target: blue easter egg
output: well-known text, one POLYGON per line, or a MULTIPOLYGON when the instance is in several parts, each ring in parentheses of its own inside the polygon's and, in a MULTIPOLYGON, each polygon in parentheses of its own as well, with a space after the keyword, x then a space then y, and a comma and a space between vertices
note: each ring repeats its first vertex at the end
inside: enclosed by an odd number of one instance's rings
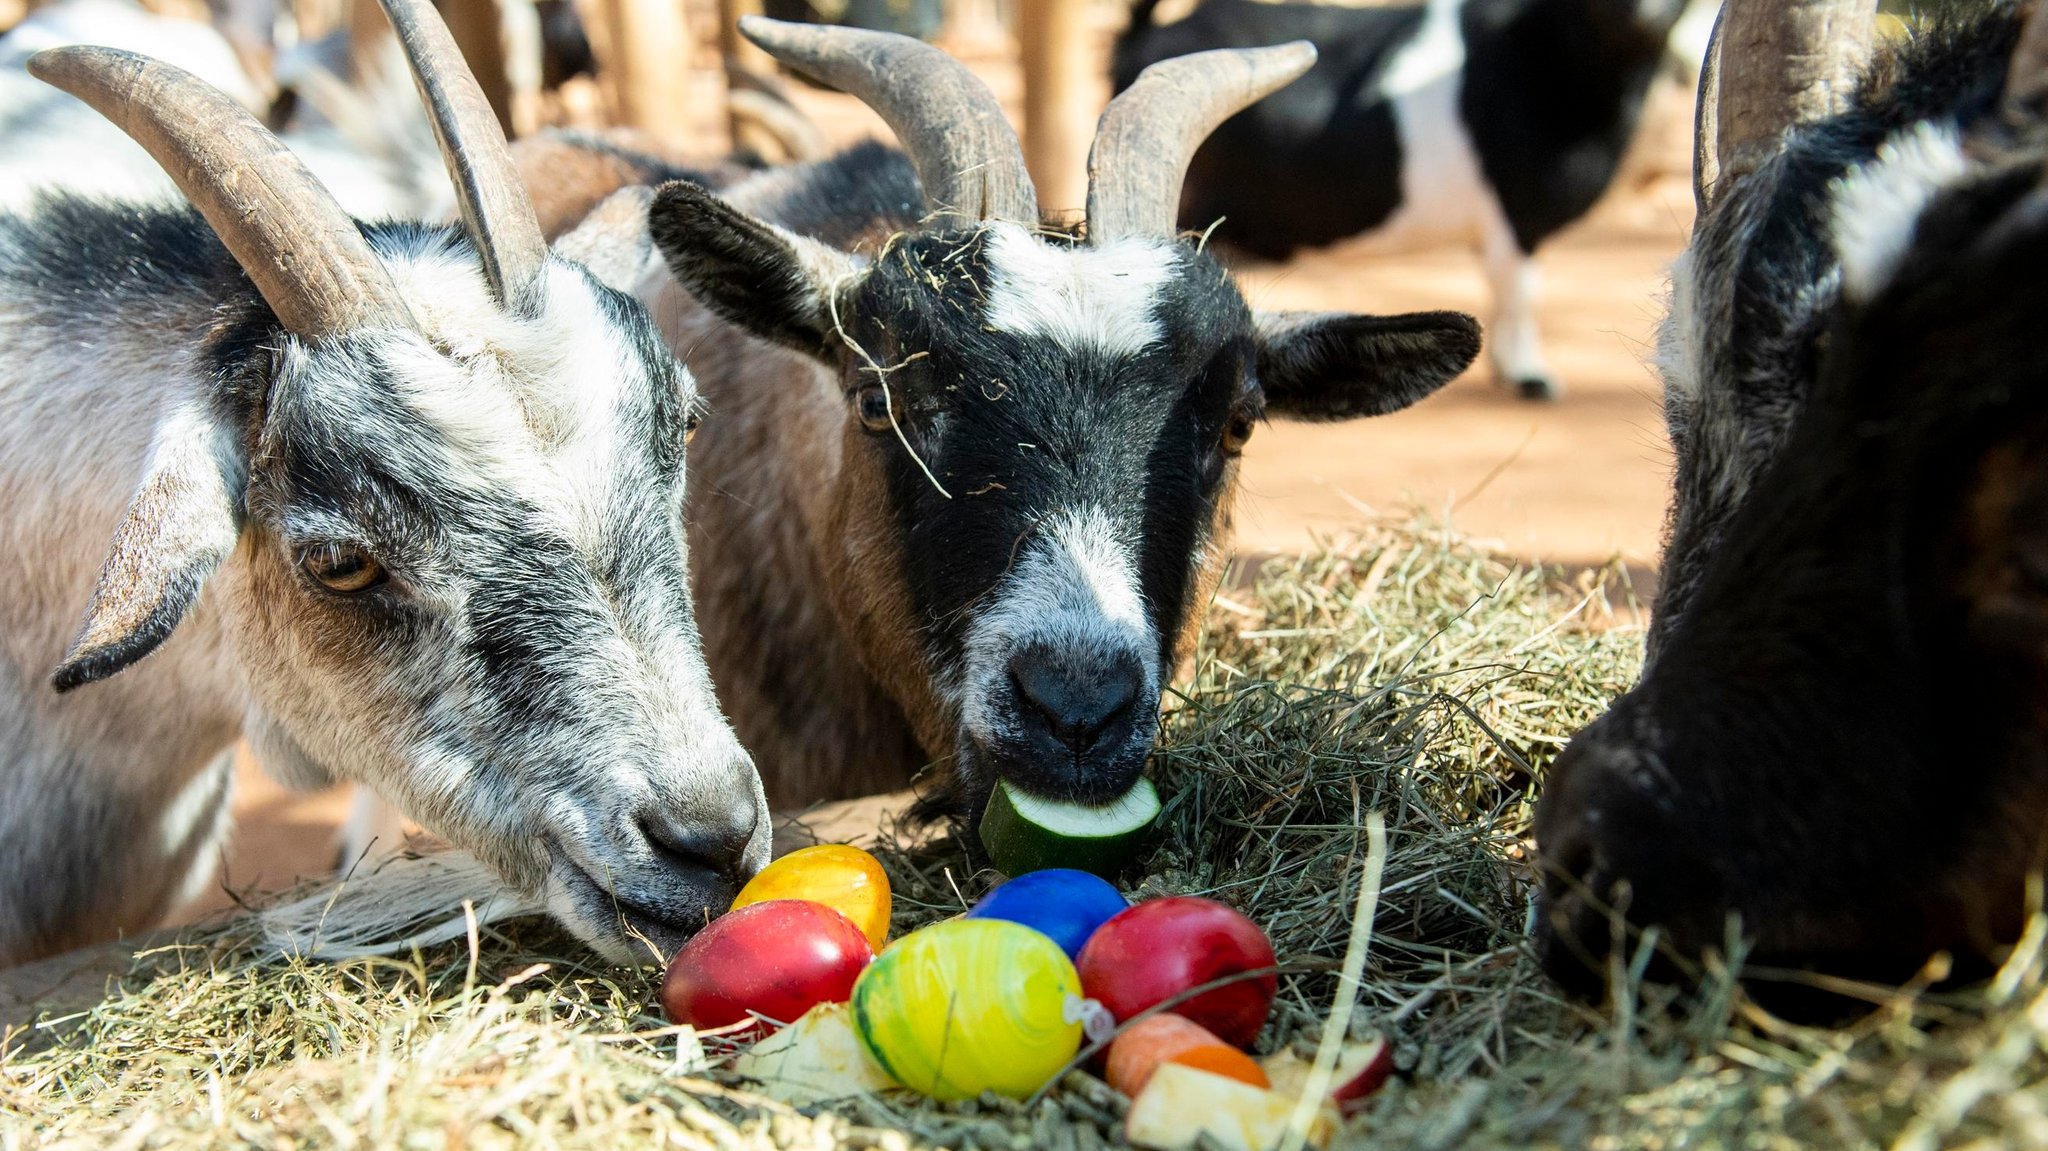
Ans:
POLYGON ((1071 957, 1076 956, 1097 927, 1129 906, 1126 900, 1111 884, 1089 872, 1071 869, 1047 869, 1030 872, 1012 879, 987 894, 967 913, 967 917, 1005 920, 1028 926, 1051 938, 1071 957))

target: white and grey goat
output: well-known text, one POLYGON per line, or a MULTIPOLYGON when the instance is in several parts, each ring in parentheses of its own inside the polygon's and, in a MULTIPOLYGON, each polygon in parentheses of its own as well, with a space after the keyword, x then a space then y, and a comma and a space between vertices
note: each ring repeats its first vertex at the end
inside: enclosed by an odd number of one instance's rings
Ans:
POLYGON ((269 771, 290 784, 366 783, 545 906, 603 953, 622 960, 677 943, 767 857, 769 830, 759 777, 714 703, 690 605, 682 517, 684 443, 695 421, 696 389, 636 304, 546 249, 496 123, 427 0, 386 0, 456 178, 462 225, 358 224, 270 133, 230 99, 173 66, 108 48, 64 47, 35 57, 33 72, 92 104, 152 153, 196 207, 47 195, 27 214, 0 215, 0 698, 0 965, 150 926, 208 874, 228 821, 233 743, 245 736, 269 771))

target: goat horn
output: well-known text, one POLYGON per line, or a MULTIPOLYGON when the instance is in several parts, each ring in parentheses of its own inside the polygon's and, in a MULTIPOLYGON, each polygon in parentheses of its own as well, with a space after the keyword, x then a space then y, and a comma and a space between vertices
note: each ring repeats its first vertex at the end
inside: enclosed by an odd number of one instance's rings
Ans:
POLYGON ((146 56, 103 47, 71 46, 40 51, 28 61, 31 74, 91 105, 150 154, 200 212, 288 331, 308 339, 369 327, 412 327, 414 321, 400 293, 356 224, 297 157, 243 108, 196 76, 146 56))
POLYGON ((904 35, 846 28, 803 25, 748 15, 739 21, 742 34, 789 67, 855 95, 879 113, 899 139, 917 171, 929 208, 960 211, 976 219, 996 219, 1035 227, 1040 222, 1037 201, 1017 137, 990 90, 961 63, 936 48, 904 35))
POLYGON ((1305 40, 1266 48, 1212 50, 1166 60, 1147 67, 1128 89, 1113 99, 1100 118, 1088 161, 1087 229, 1091 245, 1134 236, 1174 237, 1185 170, 1202 142, 1226 119, 1306 73, 1318 59, 1315 47, 1305 40))
POLYGON ((532 202, 519 178, 500 123, 442 19, 427 0, 380 0, 399 40, 433 124, 435 135, 452 181, 464 227, 477 251, 493 293, 502 305, 522 312, 535 308, 548 250, 532 202))
MULTIPOLYGON (((1754 171, 1775 152, 1785 129, 1843 111, 1848 105, 1873 46, 1875 0, 1727 0, 1715 34, 1718 100, 1711 120, 1700 124, 1699 131, 1711 130, 1715 179, 1737 178, 1754 171)), ((1696 141, 1702 155, 1708 150, 1709 140, 1696 141)))

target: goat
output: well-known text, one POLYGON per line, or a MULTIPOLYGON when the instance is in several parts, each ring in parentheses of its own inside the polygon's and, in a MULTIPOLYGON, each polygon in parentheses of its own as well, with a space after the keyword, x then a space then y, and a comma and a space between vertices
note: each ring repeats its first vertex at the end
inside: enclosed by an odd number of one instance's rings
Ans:
POLYGON ((1224 559, 1241 450, 1264 416, 1334 421, 1391 412, 1429 395, 1477 355, 1478 325, 1463 314, 1256 313, 1198 241, 1176 237, 1172 206, 1188 152, 1216 122, 1307 69, 1310 45, 1204 55, 1159 66, 1105 110, 1094 148, 1085 237, 1043 223, 1016 137, 981 81, 942 52, 900 35, 747 19, 743 31, 786 64, 865 100, 892 126, 905 151, 870 143, 817 163, 770 171, 719 195, 685 182, 620 194, 645 212, 615 211, 561 240, 631 284, 700 380, 714 415, 695 444, 689 517, 707 655, 721 700, 778 805, 901 787, 919 765, 939 764, 918 811, 976 820, 998 777, 1039 796, 1093 804, 1121 795, 1137 780, 1154 740, 1163 683, 1187 650, 1224 559))
POLYGON ((1946 950, 1957 974, 1980 970, 2018 936, 2048 847, 2048 431, 2048 352, 2036 324, 2048 297, 2048 107, 2048 5, 1955 9, 1866 63, 1872 5, 1851 0, 1730 1, 1700 96, 1695 189, 1701 208, 1688 250, 1677 262, 1658 355, 1677 470, 1659 593, 1640 682, 1576 737, 1547 773, 1534 833, 1546 866, 1538 940, 1550 968, 1570 984, 1595 987, 1615 912, 1660 929, 1681 958, 1737 940, 1752 964, 1896 981, 1946 950))
MULTIPOLYGON (((146 152, 85 104, 30 77, 25 64, 37 51, 65 45, 92 44, 146 53, 195 74, 251 111, 267 110, 260 88, 227 40, 204 24, 155 15, 123 0, 68 0, 39 8, 0 41, 0 207, 21 212, 45 189, 125 199, 150 198, 176 202, 177 187, 146 152)), ((434 219, 446 216, 454 206, 430 130, 407 93, 371 77, 361 91, 318 69, 302 68, 296 79, 307 86, 323 116, 305 116, 281 133, 285 141, 343 207, 357 217, 434 219)), ((403 71, 392 59, 389 72, 403 71)))
POLYGON ((1496 382, 1530 398, 1555 398, 1562 388, 1542 354, 1535 312, 1538 281, 1533 256, 1540 244, 1585 213, 1615 176, 1682 0, 1431 0, 1425 5, 1365 8, 1239 0, 1207 0, 1177 24, 1153 26, 1154 0, 1140 0, 1113 51, 1113 85, 1123 91, 1150 63, 1197 51, 1311 40, 1321 55, 1307 77, 1222 124, 1190 162, 1180 201, 1179 222, 1254 254, 1273 259, 1363 233, 1387 248, 1457 240, 1476 245, 1482 256, 1496 311, 1488 330, 1496 382))
POLYGON ((0 955, 3 964, 147 927, 206 875, 228 819, 231 745, 245 737, 269 772, 295 787, 347 780, 370 787, 493 870, 614 960, 676 945, 766 860, 770 830, 759 778, 713 699, 691 612, 682 519, 684 447, 700 405, 694 386, 638 305, 547 249, 490 110, 427 0, 385 0, 455 178, 462 224, 357 223, 262 125, 217 91, 171 66, 111 49, 67 47, 35 56, 30 69, 106 114, 164 166, 193 207, 47 195, 27 214, 0 215, 0 565, 0 955), (75 636, 64 621, 91 594, 75 636))

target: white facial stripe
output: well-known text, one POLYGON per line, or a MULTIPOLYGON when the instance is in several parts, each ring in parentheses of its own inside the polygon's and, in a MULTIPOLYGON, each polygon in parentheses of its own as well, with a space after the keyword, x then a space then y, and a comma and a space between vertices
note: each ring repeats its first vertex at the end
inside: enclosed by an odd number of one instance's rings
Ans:
POLYGON ((1386 97, 1397 97, 1412 94, 1437 81, 1453 75, 1464 67, 1466 50, 1460 27, 1461 0, 1431 0, 1427 5, 1424 20, 1413 39, 1397 51, 1390 62, 1380 86, 1386 97))
MULTIPOLYGON (((645 385, 637 353, 623 345, 581 276, 566 267, 550 264, 547 306, 532 320, 509 316, 490 301, 474 266, 447 259, 422 258, 398 268, 425 329, 439 337, 462 363, 453 365, 415 342, 391 354, 407 399, 442 431, 456 449, 447 469, 484 489, 514 492, 541 512, 536 528, 568 540, 587 553, 600 546, 616 495, 622 435, 637 435, 642 429, 625 427, 632 403, 645 385), (488 387, 477 375, 495 376, 488 387)), ((687 372, 678 375, 687 392, 687 372)))
POLYGON ((1171 247, 1145 238, 1123 239, 1103 248, 1067 247, 1048 243, 1015 224, 992 224, 987 245, 991 271, 987 321, 995 329, 1014 334, 1047 337, 1065 349, 1088 348, 1119 356, 1134 355, 1162 339, 1163 332, 1156 316, 1158 290, 1171 274, 1175 256, 1171 247))
POLYGON ((1918 218, 1942 188, 1964 176, 1969 169, 1955 125, 1921 121, 1892 135, 1878 150, 1876 158, 1854 169, 1831 185, 1833 242, 1842 267, 1844 290, 1851 299, 1870 300, 1890 281, 1913 238, 1918 218))
POLYGON ((995 721, 987 704, 991 691, 1006 678, 1009 656, 1029 644, 1075 653, 1076 660, 1109 660, 1127 653, 1136 656, 1144 669, 1148 693, 1158 690, 1158 641, 1147 615, 1140 585, 1136 541, 1098 507, 1063 510, 1034 534, 1013 571, 995 595, 992 606, 974 621, 968 634, 962 717, 969 727, 986 737, 995 721))

